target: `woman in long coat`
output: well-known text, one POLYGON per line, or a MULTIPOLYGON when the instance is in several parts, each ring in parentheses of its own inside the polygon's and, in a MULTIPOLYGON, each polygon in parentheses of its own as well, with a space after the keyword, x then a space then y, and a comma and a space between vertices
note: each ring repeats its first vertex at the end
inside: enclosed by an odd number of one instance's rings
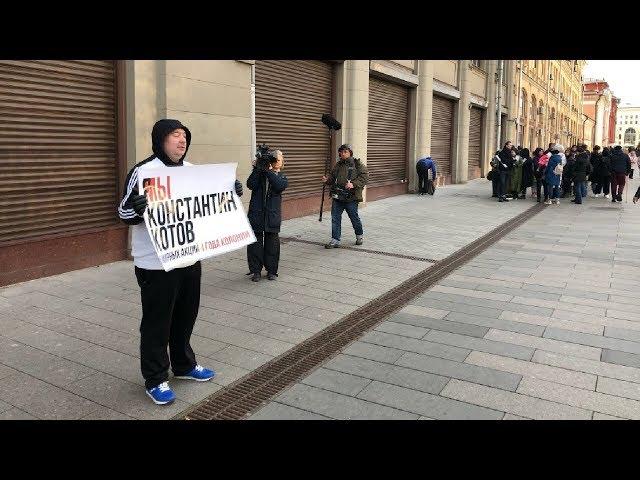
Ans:
POLYGON ((514 199, 518 198, 520 193, 522 189, 522 168, 523 162, 520 156, 518 156, 516 150, 512 148, 511 154, 513 162, 513 169, 511 173, 509 191, 514 199))
POLYGON ((527 148, 523 148, 520 153, 521 158, 524 160, 522 167, 522 177, 521 194, 520 198, 526 198, 526 189, 530 187, 532 190, 532 197, 534 196, 533 192, 534 174, 534 160, 531 158, 529 150, 527 148))

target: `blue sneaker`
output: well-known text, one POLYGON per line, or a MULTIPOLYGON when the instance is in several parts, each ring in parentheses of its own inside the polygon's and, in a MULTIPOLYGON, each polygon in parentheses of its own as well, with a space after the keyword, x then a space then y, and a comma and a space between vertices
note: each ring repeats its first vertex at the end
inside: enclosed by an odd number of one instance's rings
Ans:
POLYGON ((186 379, 198 381, 202 382, 209 380, 215 376, 215 372, 212 370, 203 367, 197 364, 191 371, 184 375, 179 376, 175 376, 175 378, 182 379, 186 379))
POLYGON ((170 388, 167 382, 163 382, 154 388, 145 391, 146 393, 156 404, 161 405, 167 404, 173 402, 176 398, 174 393, 170 388))

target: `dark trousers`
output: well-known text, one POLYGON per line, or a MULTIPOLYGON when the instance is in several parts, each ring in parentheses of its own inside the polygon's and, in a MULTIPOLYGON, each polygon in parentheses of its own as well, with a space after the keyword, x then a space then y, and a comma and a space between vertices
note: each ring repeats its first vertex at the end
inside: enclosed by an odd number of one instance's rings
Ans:
POLYGON ((541 198, 543 184, 543 180, 541 179, 536 179, 536 193, 539 201, 540 201, 542 197, 541 198))
POLYGON ((508 178, 508 172, 504 171, 500 171, 499 173, 498 192, 498 197, 503 197, 507 194, 506 193, 508 178))
POLYGON ((428 170, 419 168, 417 169, 418 181, 418 189, 419 193, 427 193, 426 188, 426 186, 428 178, 428 170))
POLYGON ((581 204, 582 202, 582 198, 587 196, 586 195, 587 189, 587 185, 586 181, 584 182, 575 182, 575 203, 577 204, 581 204))
POLYGON ((494 172, 493 170, 492 181, 492 196, 496 198, 499 194, 498 195, 499 190, 500 176, 499 171, 495 170, 494 172))
POLYGON ((593 194, 598 194, 602 193, 606 195, 610 193, 610 183, 606 178, 604 182, 605 183, 592 183, 593 194))
POLYGON ((148 270, 135 267, 135 274, 140 287, 143 315, 140 327, 141 337, 140 349, 142 374, 145 380, 145 388, 150 389, 168 380, 168 370, 171 365, 174 375, 183 375, 191 371, 196 365, 195 355, 190 345, 190 339, 199 309, 201 280, 201 262, 191 266, 172 270, 168 272, 161 270, 148 270), (169 346, 169 355, 166 353, 169 346))
POLYGON ((332 200, 332 238, 337 241, 340 241, 341 235, 341 223, 343 210, 346 210, 353 227, 356 235, 363 235, 363 229, 361 221, 358 214, 358 201, 343 202, 335 199, 332 200))
POLYGON ((572 183, 570 179, 566 181, 563 177, 562 186, 562 196, 563 198, 572 193, 571 187, 572 183))
POLYGON ((277 274, 280 255, 280 244, 278 232, 254 232, 257 242, 247 245, 247 258, 250 272, 255 273, 262 273, 263 266, 268 273, 277 274))
POLYGON ((623 173, 617 173, 613 172, 611 179, 611 192, 613 196, 621 196, 623 192, 625 186, 626 180, 626 175, 623 173))

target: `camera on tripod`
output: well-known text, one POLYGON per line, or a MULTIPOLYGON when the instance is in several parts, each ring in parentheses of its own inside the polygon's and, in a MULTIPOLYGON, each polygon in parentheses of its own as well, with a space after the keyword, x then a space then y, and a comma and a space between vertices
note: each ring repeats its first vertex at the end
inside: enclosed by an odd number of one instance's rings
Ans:
POLYGON ((277 156, 274 155, 274 151, 270 149, 267 145, 263 143, 257 147, 256 152, 256 167, 261 170, 267 171, 271 165, 277 162, 278 160, 277 156))

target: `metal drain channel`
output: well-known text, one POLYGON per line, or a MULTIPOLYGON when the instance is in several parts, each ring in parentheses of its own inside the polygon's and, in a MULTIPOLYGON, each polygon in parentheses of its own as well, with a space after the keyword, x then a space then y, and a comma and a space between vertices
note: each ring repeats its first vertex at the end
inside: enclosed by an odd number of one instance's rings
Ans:
MULTIPOLYGON (((420 257, 387 252, 347 246, 341 246, 340 249, 356 251, 393 257, 418 261, 433 263, 437 263, 438 260, 420 257)), ((285 244, 289 242, 295 242, 315 245, 324 246, 326 243, 302 239, 294 237, 280 237, 281 243, 285 244)))
POLYGON ((288 387, 305 377, 309 372, 336 354, 349 344, 377 325, 454 270, 467 262, 497 241, 544 209, 545 204, 537 204, 442 260, 415 275, 396 287, 344 317, 337 322, 281 355, 241 378, 175 417, 175 419, 196 420, 236 420, 245 418, 288 387))

